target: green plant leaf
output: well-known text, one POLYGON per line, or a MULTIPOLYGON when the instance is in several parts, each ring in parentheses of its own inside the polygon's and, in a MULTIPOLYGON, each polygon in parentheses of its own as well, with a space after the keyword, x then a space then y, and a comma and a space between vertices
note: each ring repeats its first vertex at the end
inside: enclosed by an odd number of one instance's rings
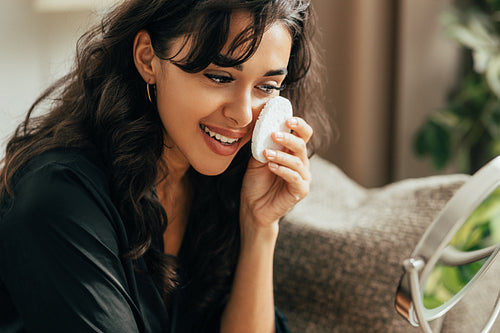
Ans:
POLYGON ((433 164, 436 169, 442 169, 446 165, 450 158, 450 146, 451 140, 449 132, 441 125, 431 121, 427 121, 416 134, 414 141, 414 151, 419 156, 428 156, 432 159, 433 164))

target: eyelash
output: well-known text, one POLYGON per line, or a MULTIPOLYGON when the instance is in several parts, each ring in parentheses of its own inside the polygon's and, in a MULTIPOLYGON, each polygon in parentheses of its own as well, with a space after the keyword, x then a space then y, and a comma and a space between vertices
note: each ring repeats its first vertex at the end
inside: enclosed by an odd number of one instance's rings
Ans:
POLYGON ((263 91, 268 94, 272 94, 274 90, 281 91, 285 89, 285 85, 283 83, 281 86, 267 85, 262 85, 257 87, 263 91))
MULTIPOLYGON (((204 74, 206 77, 218 84, 223 84, 233 82, 235 79, 231 77, 221 75, 211 74, 204 74)), ((257 86, 258 88, 267 94, 272 94, 274 90, 281 91, 285 89, 285 85, 284 84, 280 86, 268 85, 263 85, 257 86)))
POLYGON ((216 83, 220 84, 229 83, 235 80, 234 78, 226 76, 221 75, 209 74, 204 74, 205 76, 216 83))

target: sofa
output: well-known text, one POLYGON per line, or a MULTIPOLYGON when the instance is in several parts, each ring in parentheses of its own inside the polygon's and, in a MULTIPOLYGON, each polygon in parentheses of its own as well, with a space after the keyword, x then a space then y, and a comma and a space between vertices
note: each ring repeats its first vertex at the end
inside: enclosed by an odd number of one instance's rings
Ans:
MULTIPOLYGON (((402 274, 402 262, 411 255, 415 246, 427 228, 454 193, 468 179, 467 175, 449 175, 403 180, 378 188, 366 189, 349 179, 338 167, 316 155, 311 160, 311 170, 313 177, 309 195, 282 219, 275 255, 275 301, 277 308, 287 317, 290 330, 297 333, 348 332, 420 332, 419 328, 414 328, 396 312, 394 305, 395 294, 402 274)), ((500 265, 496 265, 481 278, 485 282, 472 290, 445 316, 431 323, 434 332, 455 333, 478 333, 491 311, 499 287, 500 265)), ((500 332, 499 319, 491 332, 500 332)))

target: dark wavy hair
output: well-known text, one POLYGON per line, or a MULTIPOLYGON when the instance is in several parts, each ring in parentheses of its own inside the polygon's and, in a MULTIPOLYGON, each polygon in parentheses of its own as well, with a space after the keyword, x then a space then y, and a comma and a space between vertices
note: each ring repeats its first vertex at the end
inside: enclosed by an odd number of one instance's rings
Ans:
MULTIPOLYGON (((314 25, 312 9, 308 0, 131 0, 119 4, 97 25, 79 39, 74 67, 71 72, 50 86, 32 105, 25 119, 8 142, 0 176, 0 198, 13 195, 12 178, 33 157, 51 149, 59 147, 91 147, 99 151, 109 174, 112 199, 120 213, 131 239, 131 247, 125 256, 130 259, 144 258, 150 273, 167 302, 176 285, 177 277, 176 259, 164 253, 162 235, 167 225, 167 215, 154 192, 155 182, 166 171, 160 164, 163 150, 167 149, 164 143, 164 128, 154 105, 148 101, 145 83, 136 69, 132 56, 133 40, 141 29, 149 32, 155 53, 161 58, 166 59, 172 39, 186 34, 191 39, 190 52, 176 64, 187 72, 199 72, 212 62, 222 66, 233 66, 245 62, 255 51, 265 30, 271 24, 280 20, 289 30, 294 40, 283 95, 291 100, 295 114, 306 119, 319 134, 328 123, 322 110, 318 56, 313 40, 314 25), (227 40, 232 13, 235 9, 249 12, 254 21, 232 41, 227 40), (230 42, 229 57, 219 57, 226 42, 230 42), (32 113, 45 107, 49 110, 36 118, 32 113), (237 58, 232 54, 237 49, 237 58)), ((189 175, 194 192, 188 225, 179 256, 185 270, 184 290, 196 300, 196 311, 203 311, 209 303, 227 296, 236 264, 239 245, 239 191, 250 153, 248 146, 243 147, 227 170, 219 176, 204 176, 190 168, 189 175)), ((314 136, 310 146, 311 152, 325 136, 314 136)))

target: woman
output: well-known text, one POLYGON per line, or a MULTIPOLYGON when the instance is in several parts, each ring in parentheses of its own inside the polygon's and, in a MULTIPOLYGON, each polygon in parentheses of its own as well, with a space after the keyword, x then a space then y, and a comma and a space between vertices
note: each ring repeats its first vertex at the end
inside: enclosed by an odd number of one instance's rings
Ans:
POLYGON ((322 118, 317 105, 312 42, 311 10, 308 1, 132 0, 117 6, 103 21, 80 40, 74 70, 47 90, 32 106, 27 117, 7 145, 0 186, 0 332, 34 331, 39 332, 287 332, 285 318, 274 309, 272 280, 273 254, 281 217, 308 193, 310 178, 307 145, 313 148, 311 123, 322 118), (292 133, 273 133, 273 139, 286 147, 285 151, 265 151, 270 163, 262 164, 251 157, 249 143, 256 118, 266 101, 280 93, 291 100, 297 116, 287 121, 292 133), (48 113, 35 119, 31 114, 46 105, 48 113))

